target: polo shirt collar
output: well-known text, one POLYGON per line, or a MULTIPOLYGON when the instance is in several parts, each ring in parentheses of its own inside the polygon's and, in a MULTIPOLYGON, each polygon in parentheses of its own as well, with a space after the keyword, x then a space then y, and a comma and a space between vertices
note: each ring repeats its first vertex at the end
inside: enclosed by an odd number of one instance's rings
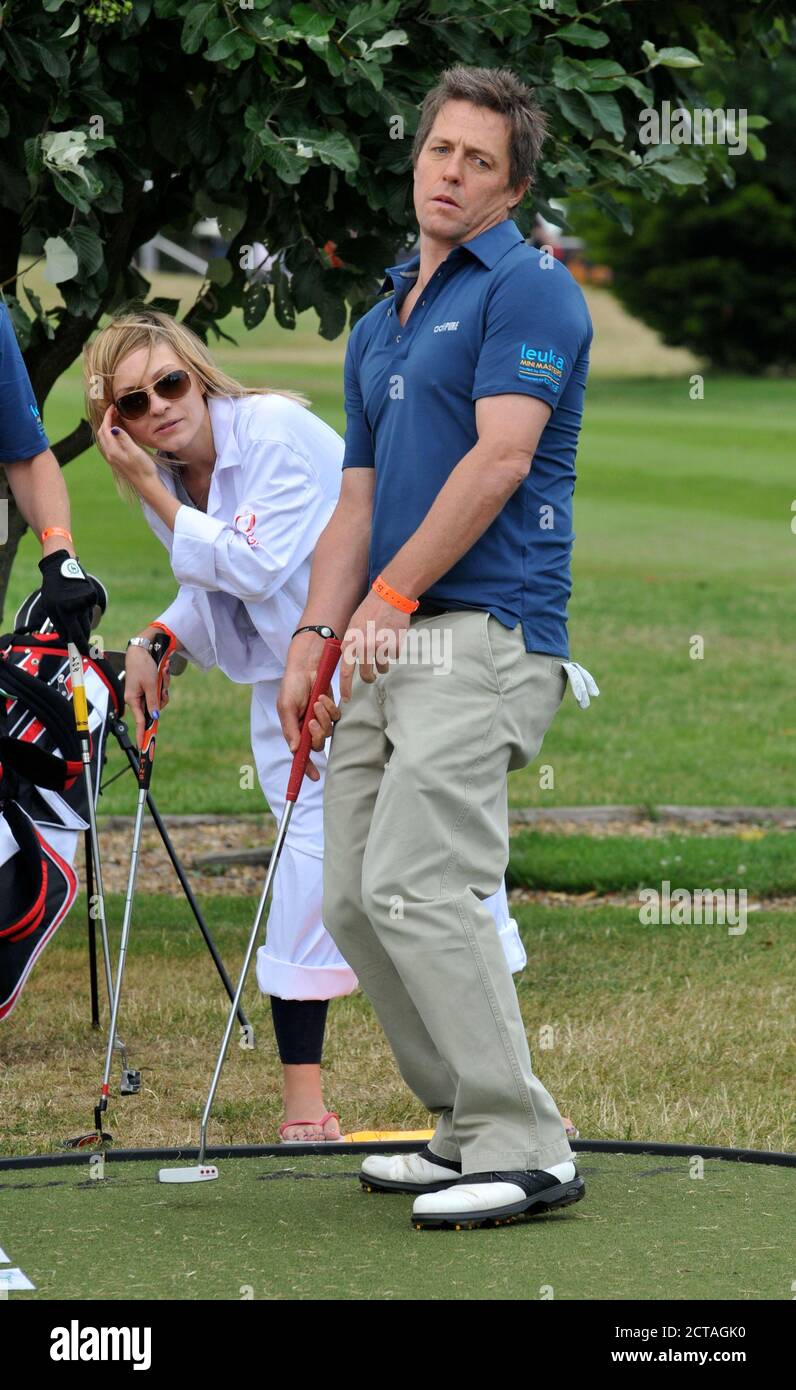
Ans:
POLYGON ((242 458, 232 426, 235 413, 235 400, 227 396, 207 396, 207 401, 216 452, 216 462, 214 468, 217 470, 240 464, 242 458))
MULTIPOLYGON (((506 219, 465 242, 453 247, 445 261, 461 258, 461 252, 466 251, 477 258, 488 269, 492 269, 510 249, 524 238, 516 223, 511 219, 506 219)), ((420 260, 419 251, 408 261, 386 268, 379 294, 405 286, 407 290, 411 282, 416 279, 420 260)))

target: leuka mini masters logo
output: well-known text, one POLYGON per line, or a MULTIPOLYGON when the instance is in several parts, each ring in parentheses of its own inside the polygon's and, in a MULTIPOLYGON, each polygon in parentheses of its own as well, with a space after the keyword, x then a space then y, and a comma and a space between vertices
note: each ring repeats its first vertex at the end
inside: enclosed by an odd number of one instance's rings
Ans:
POLYGON ((558 392, 562 380, 566 360, 551 346, 545 349, 529 347, 528 343, 522 343, 517 376, 531 381, 548 385, 553 391, 558 392))

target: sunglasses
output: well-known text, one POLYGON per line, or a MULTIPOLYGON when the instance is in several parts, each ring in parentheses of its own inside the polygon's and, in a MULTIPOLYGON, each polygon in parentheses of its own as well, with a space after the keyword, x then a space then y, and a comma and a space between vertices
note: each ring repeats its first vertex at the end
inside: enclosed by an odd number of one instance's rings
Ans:
POLYGON ((114 403, 120 415, 127 420, 136 420, 146 416, 150 407, 150 396, 153 391, 166 400, 178 400, 187 394, 191 388, 191 377, 186 370, 175 370, 168 373, 148 387, 140 388, 119 397, 114 403))

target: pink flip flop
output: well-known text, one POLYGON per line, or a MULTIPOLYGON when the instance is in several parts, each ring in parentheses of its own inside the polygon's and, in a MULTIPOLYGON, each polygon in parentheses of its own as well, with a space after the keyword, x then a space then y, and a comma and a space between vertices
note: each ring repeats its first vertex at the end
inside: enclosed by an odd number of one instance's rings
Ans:
POLYGON ((330 1142, 339 1142, 339 1139, 329 1140, 293 1140, 291 1141, 284 1139, 283 1134, 286 1129, 296 1125, 315 1126, 322 1128, 325 1123, 328 1119, 333 1117, 339 1121, 339 1113, 327 1111, 318 1121, 296 1121, 284 1122, 278 1126, 278 1130, 280 1141, 285 1146, 311 1143, 330 1142))

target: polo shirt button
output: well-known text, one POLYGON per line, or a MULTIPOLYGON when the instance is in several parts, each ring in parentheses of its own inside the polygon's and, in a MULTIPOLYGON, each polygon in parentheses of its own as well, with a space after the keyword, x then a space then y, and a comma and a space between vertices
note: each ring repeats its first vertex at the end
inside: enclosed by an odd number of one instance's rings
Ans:
POLYGON ((397 335, 396 338, 396 342, 400 342, 401 338, 401 335, 397 335))

